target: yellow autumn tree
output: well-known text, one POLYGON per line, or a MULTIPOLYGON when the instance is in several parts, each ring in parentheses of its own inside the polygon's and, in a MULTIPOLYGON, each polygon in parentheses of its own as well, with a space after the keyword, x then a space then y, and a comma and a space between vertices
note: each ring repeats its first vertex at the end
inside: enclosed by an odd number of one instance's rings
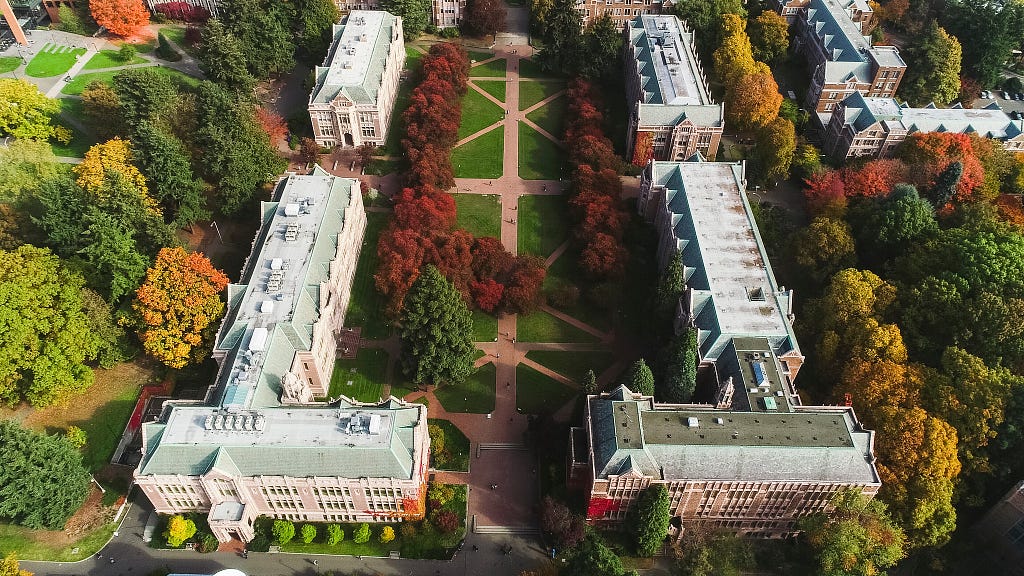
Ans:
POLYGON ((739 15, 727 13, 722 15, 721 29, 722 41, 720 47, 714 51, 712 56, 716 74, 728 88, 744 75, 755 71, 755 62, 749 37, 747 36, 743 19, 739 15))
POLYGON ((147 207, 154 211, 160 211, 157 203, 149 194, 145 179, 141 172, 132 162, 132 147, 129 141, 115 137, 107 142, 96 144, 87 151, 82 162, 73 168, 77 177, 76 181, 84 190, 98 196, 102 196, 105 182, 108 172, 118 172, 134 186, 143 198, 147 207))
POLYGON ((11 553, 0 559, 0 576, 33 576, 33 573, 20 569, 18 560, 14 553, 11 553))
POLYGON ((769 68, 763 62, 755 62, 750 71, 733 77, 733 81, 726 84, 726 122, 731 126, 744 130, 761 128, 777 117, 783 98, 769 68))

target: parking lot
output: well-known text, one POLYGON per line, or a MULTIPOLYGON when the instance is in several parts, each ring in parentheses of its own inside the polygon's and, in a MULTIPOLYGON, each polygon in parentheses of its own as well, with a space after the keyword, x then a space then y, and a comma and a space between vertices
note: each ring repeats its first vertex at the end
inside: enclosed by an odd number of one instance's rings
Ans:
POLYGON ((980 98, 974 102, 973 108, 982 108, 989 105, 993 102, 996 102, 1004 112, 1013 116, 1013 111, 1024 115, 1024 100, 1009 100, 1005 98, 1002 90, 991 91, 993 97, 988 99, 980 98))

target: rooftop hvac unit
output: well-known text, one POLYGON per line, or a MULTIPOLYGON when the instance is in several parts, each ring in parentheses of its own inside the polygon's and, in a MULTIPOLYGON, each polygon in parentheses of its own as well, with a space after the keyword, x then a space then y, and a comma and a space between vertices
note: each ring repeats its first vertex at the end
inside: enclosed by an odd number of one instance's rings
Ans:
POLYGON ((299 215, 299 209, 300 207, 298 203, 289 203, 285 205, 285 216, 291 217, 299 215))
POLYGON ((688 417, 687 420, 687 426, 690 428, 695 428, 699 427, 699 422, 697 417, 688 417))
POLYGON ((256 431, 262 432, 265 428, 266 424, 266 418, 261 414, 257 414, 254 418, 253 425, 256 431))

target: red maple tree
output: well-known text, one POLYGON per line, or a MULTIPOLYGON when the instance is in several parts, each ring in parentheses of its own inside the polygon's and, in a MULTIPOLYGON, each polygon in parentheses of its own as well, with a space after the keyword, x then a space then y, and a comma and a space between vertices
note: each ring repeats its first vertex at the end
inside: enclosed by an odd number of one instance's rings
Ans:
POLYGON ((469 284, 470 291, 474 301, 479 308, 486 312, 493 312, 501 302, 505 286, 497 282, 492 278, 487 278, 480 281, 472 280, 469 284))
POLYGON ((259 106, 256 110, 256 118, 260 126, 268 135, 273 144, 283 141, 288 131, 287 125, 283 118, 278 114, 259 106))

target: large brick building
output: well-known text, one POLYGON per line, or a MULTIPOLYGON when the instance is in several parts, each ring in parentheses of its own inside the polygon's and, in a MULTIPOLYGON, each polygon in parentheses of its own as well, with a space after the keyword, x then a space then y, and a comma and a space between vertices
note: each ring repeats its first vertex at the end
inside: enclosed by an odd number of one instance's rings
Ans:
POLYGON ((573 429, 570 438, 570 482, 584 486, 588 494, 587 522, 600 525, 622 522, 643 490, 653 484, 663 484, 670 494, 674 531, 698 524, 754 536, 777 537, 793 534, 798 518, 827 509, 834 493, 850 488, 872 497, 881 486, 873 455, 873 432, 863 429, 850 407, 803 406, 793 382, 803 362, 791 325, 792 292, 777 285, 745 195, 743 163, 707 163, 698 156, 692 162, 651 162, 642 176, 638 210, 655 224, 660 238, 658 261, 664 267, 672 257, 681 257, 688 285, 677 307, 677 328, 697 330, 701 379, 711 384, 698 394, 705 404, 663 405, 623 388, 587 399, 583 425, 573 429))
POLYGON ((159 419, 143 425, 142 459, 135 473, 135 481, 160 513, 206 512, 213 533, 220 541, 252 539, 255 518, 262 515, 302 521, 380 521, 422 516, 429 448, 426 407, 393 399, 367 404, 341 397, 327 398, 355 269, 366 225, 358 180, 334 177, 317 167, 311 175, 289 175, 278 184, 276 201, 262 203, 262 224, 243 270, 243 283, 228 286, 228 309, 216 337, 214 355, 221 367, 203 402, 167 401, 159 419))
POLYGON ((712 99, 694 44, 693 33, 675 16, 643 15, 627 21, 624 44, 626 67, 627 101, 630 106, 630 120, 628 130, 628 157, 643 162, 652 157, 658 160, 683 160, 698 152, 712 159, 716 154, 724 128, 724 106, 712 99))
POLYGON ((1008 151, 1024 151, 1024 120, 1012 120, 995 102, 982 109, 966 109, 957 104, 950 108, 938 108, 933 105, 921 108, 902 107, 894 98, 871 98, 855 93, 845 99, 835 110, 825 131, 823 151, 837 160, 865 156, 878 158, 891 156, 898 145, 914 132, 945 132, 969 134, 1000 140, 1008 151))
POLYGON ((352 11, 344 22, 333 27, 333 42, 323 65, 315 68, 316 83, 309 97, 308 108, 316 141, 322 147, 357 147, 365 143, 383 145, 386 140, 406 54, 404 44, 401 18, 382 11, 352 11))
POLYGON ((871 97, 893 97, 907 68, 895 46, 873 46, 869 37, 864 34, 864 28, 873 16, 872 10, 865 0, 778 0, 778 10, 795 28, 791 48, 804 55, 811 74, 810 85, 805 98, 805 107, 818 113, 812 116, 821 130, 827 125, 832 111, 846 97, 855 92, 871 97))
POLYGON ((655 15, 665 13, 670 13, 674 4, 673 0, 576 0, 576 7, 582 17, 584 26, 605 15, 609 16, 617 28, 625 28, 631 20, 643 15, 655 15))

